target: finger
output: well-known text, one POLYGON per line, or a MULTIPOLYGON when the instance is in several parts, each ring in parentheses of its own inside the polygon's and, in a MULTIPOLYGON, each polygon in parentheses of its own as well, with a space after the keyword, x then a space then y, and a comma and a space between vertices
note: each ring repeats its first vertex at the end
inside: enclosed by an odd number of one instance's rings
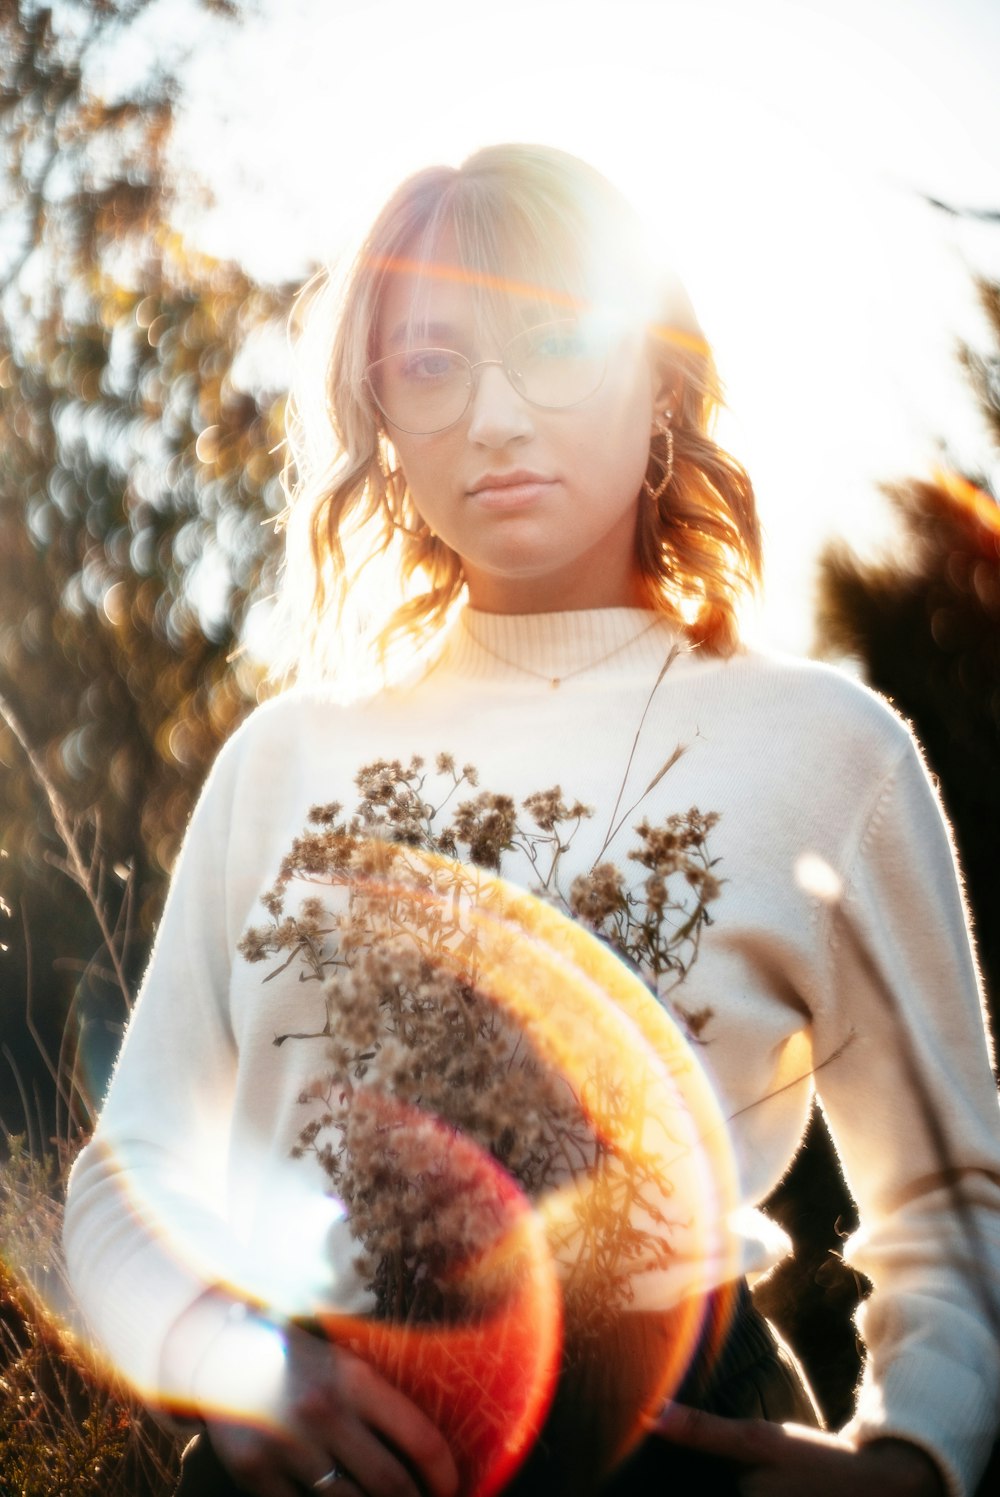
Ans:
POLYGON ((650 1433, 693 1450, 727 1459, 748 1466, 760 1464, 773 1455, 775 1436, 780 1436, 780 1427, 764 1420, 728 1418, 682 1404, 669 1401, 652 1424, 650 1433))
MULTIPOLYGON (((375 1431, 381 1434, 421 1477, 435 1497, 452 1497, 458 1486, 458 1473, 451 1451, 437 1426, 404 1394, 387 1382, 366 1363, 358 1361, 351 1371, 354 1387, 356 1413, 375 1431)), ((388 1455, 381 1443, 379 1448, 388 1455)))
MULTIPOLYGON (((325 1497, 328 1492, 334 1497, 368 1497, 344 1468, 338 1466, 336 1469, 341 1472, 334 1484, 319 1488, 319 1492, 325 1497)), ((333 1468, 328 1464, 325 1470, 308 1482, 304 1483, 307 1490, 317 1491, 316 1483, 325 1477, 329 1476, 333 1468)))
MULTIPOLYGON (((330 1497, 379 1497, 378 1486, 359 1486, 358 1481, 364 1469, 360 1462, 352 1467, 343 1453, 333 1454, 330 1449, 313 1441, 290 1448, 287 1465, 289 1473, 294 1476, 296 1483, 294 1490, 297 1495, 304 1491, 315 1491, 318 1483, 326 1481, 319 1489, 323 1497, 329 1492, 330 1497), (336 1472, 336 1480, 329 1480, 336 1472)), ((337 1435, 338 1452, 343 1452, 345 1440, 337 1435)), ((406 1491, 401 1485, 400 1492, 406 1491)))
POLYGON ((335 1497, 351 1497, 347 1484, 352 1483, 366 1497, 422 1497, 415 1467, 410 1470, 405 1453, 401 1451, 398 1431, 394 1428, 384 1435, 366 1422, 365 1399, 358 1396, 358 1385, 368 1370, 365 1364, 359 1364, 359 1373, 351 1369, 345 1383, 345 1397, 336 1405, 325 1404, 321 1409, 317 1394, 317 1406, 310 1421, 311 1437, 298 1443, 293 1454, 295 1475, 307 1488, 336 1467, 345 1477, 330 1488, 335 1497))
POLYGON ((376 1433, 365 1424, 357 1409, 347 1404, 333 1411, 314 1394, 316 1402, 309 1434, 288 1435, 284 1450, 283 1469, 297 1481, 296 1491, 315 1489, 316 1483, 337 1473, 337 1480, 328 1482, 320 1491, 336 1497, 351 1497, 354 1493, 366 1497, 421 1497, 416 1481, 398 1454, 386 1446, 376 1433))
MULTIPOLYGON (((368 1363, 347 1347, 321 1342, 300 1332, 290 1336, 284 1423, 298 1434, 298 1442, 321 1460, 327 1455, 341 1463, 369 1497, 418 1497, 417 1477, 428 1497, 453 1497, 459 1478, 447 1443, 430 1419, 368 1363)), ((316 1468, 312 1464, 299 1478, 304 1481, 316 1468)))
MULTIPOLYGON (((362 1423, 354 1421, 330 1436, 336 1439, 338 1452, 337 1463, 368 1497, 421 1497, 431 1489, 418 1484, 419 1472, 410 1468, 405 1458, 384 1442, 380 1435, 362 1423)), ((334 1497, 342 1497, 343 1487, 339 1482, 333 1489, 334 1497)))

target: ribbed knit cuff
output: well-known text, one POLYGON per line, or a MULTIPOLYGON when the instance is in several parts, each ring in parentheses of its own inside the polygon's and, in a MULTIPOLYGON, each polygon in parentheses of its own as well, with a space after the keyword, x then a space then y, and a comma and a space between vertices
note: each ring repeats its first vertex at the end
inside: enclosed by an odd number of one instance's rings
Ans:
POLYGON ((863 1382, 856 1414, 842 1434, 862 1444, 881 1439, 902 1439, 924 1450, 941 1470, 949 1497, 970 1497, 990 1457, 997 1411, 977 1373, 929 1350, 908 1358, 906 1364, 885 1368, 879 1386, 863 1382))
POLYGON ((161 1363, 163 1347, 168 1333, 180 1318, 206 1291, 205 1280, 179 1263, 156 1253, 140 1251, 120 1265, 95 1315, 100 1331, 100 1340, 119 1372, 133 1384, 141 1397, 149 1401, 157 1401, 163 1396, 161 1363))

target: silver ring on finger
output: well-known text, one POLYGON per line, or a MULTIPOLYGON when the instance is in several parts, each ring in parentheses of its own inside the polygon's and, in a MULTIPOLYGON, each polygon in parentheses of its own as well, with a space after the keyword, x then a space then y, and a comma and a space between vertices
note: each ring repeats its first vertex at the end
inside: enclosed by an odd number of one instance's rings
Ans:
POLYGON ((335 1464, 329 1471, 312 1483, 312 1489, 319 1494, 328 1491, 336 1485, 347 1478, 347 1473, 335 1464))

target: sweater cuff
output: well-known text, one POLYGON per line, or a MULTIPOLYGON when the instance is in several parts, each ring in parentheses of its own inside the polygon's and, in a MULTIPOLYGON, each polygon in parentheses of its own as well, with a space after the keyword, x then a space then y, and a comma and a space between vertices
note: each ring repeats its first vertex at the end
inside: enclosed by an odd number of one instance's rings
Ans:
POLYGON ((901 1439, 915 1445, 933 1459, 942 1474, 949 1497, 971 1497, 988 1462, 993 1444, 996 1410, 980 1377, 972 1370, 928 1351, 918 1358, 910 1357, 906 1366, 897 1365, 885 1369, 877 1385, 865 1377, 861 1387, 856 1414, 841 1434, 860 1445, 880 1439, 901 1439))
MULTIPOLYGON (((160 1403, 169 1398, 172 1390, 163 1388, 162 1354, 169 1332, 193 1305, 206 1294, 207 1279, 165 1254, 139 1250, 119 1266, 95 1310, 94 1318, 100 1329, 100 1342, 115 1366, 145 1402, 160 1403)), ((94 1304, 94 1296, 87 1296, 88 1304, 94 1304)))

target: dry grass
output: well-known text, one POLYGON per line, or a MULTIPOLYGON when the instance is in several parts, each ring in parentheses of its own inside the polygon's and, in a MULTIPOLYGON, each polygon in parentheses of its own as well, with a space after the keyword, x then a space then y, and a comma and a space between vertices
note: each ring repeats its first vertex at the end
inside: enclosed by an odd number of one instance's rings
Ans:
MULTIPOLYGON (((67 1175, 94 1111, 78 1077, 75 1043, 68 1041, 56 1061, 41 1053, 51 1078, 54 1133, 34 1127, 31 1138, 7 1132, 0 1138, 0 1492, 10 1497, 167 1497, 176 1484, 179 1446, 177 1435, 161 1427, 70 1329, 73 1301, 60 1242, 67 1175)), ((85 894, 100 932, 107 964, 127 1010, 131 1002, 120 957, 129 936, 120 918, 129 901, 113 912, 106 899, 107 883, 101 875, 99 827, 74 818, 6 700, 0 696, 0 715, 25 755, 66 853, 57 866, 85 894)))
POLYGON ((70 1331, 62 1312, 71 1302, 60 1245, 61 1205, 65 1168, 59 1157, 33 1157, 19 1137, 7 1139, 7 1157, 0 1169, 0 1465, 3 1492, 11 1497, 166 1497, 176 1483, 178 1440, 156 1424, 70 1331))

